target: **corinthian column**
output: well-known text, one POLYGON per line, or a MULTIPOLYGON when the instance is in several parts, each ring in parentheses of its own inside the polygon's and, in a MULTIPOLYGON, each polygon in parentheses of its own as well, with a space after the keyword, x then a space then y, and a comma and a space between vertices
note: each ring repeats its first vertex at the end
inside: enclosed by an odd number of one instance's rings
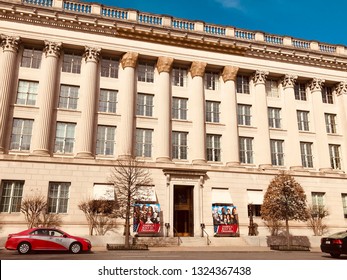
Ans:
POLYGON ((45 46, 44 50, 45 58, 42 62, 41 69, 42 74, 39 81, 38 98, 38 107, 40 108, 38 117, 34 124, 33 141, 33 154, 43 156, 49 156, 51 128, 54 107, 53 107, 57 81, 58 64, 62 43, 57 43, 45 41, 45 46))
POLYGON ((240 165, 239 154, 239 143, 237 115, 237 111, 236 90, 235 84, 237 73, 239 68, 231 66, 225 66, 222 73, 223 83, 221 87, 221 98, 223 101, 221 104, 221 115, 225 117, 223 117, 223 121, 225 124, 225 132, 223 133, 223 137, 222 146, 223 156, 227 166, 240 165))
POLYGON ((93 157, 93 144, 94 134, 95 114, 96 105, 97 97, 97 73, 99 57, 101 50, 99 48, 85 47, 85 51, 84 56, 85 63, 83 69, 83 79, 80 90, 82 96, 81 101, 82 101, 81 112, 82 110, 78 133, 76 139, 77 154, 76 157, 93 157))
POLYGON ((14 76, 16 64, 16 59, 18 51, 18 46, 20 42, 20 38, 1 35, 1 39, 0 46, 1 50, 0 61, 0 153, 4 153, 6 136, 7 136, 6 129, 8 122, 8 118, 10 106, 10 98, 11 94, 14 94, 14 82, 15 78, 14 76))
POLYGON ((301 169, 302 167, 301 154, 299 137, 299 133, 297 121, 297 117, 295 101, 294 87, 297 76, 285 75, 282 81, 282 83, 284 94, 284 101, 285 106, 284 110, 284 114, 287 126, 287 142, 288 142, 285 146, 285 162, 288 167, 292 169, 301 169))
POLYGON ((120 82, 121 86, 120 91, 119 106, 121 115, 121 119, 119 127, 119 145, 119 149, 118 153, 120 159, 125 158, 125 159, 131 157, 133 152, 134 133, 135 99, 135 69, 138 57, 138 53, 131 52, 124 54, 121 60, 121 64, 123 69, 120 74, 120 82))
POLYGON ((267 166, 271 165, 271 159, 270 138, 268 120, 268 112, 266 91, 265 84, 266 79, 268 72, 257 70, 253 76, 253 80, 255 88, 255 99, 254 106, 255 114, 256 118, 254 118, 255 125, 257 128, 257 133, 256 138, 254 142, 256 164, 259 164, 259 166, 267 166))
POLYGON ((203 78, 205 71, 206 63, 202 62, 193 62, 190 70, 192 78, 192 85, 190 103, 190 108, 192 123, 191 137, 190 138, 191 143, 190 147, 192 162, 194 164, 202 164, 206 163, 206 145, 205 114, 205 109, 204 86, 203 78))
MULTIPOLYGON (((339 134, 343 135, 343 142, 347 144, 347 82, 345 81, 344 81, 339 83, 336 87, 337 99, 338 106, 339 108, 339 112, 341 112, 341 126, 338 127, 341 132, 339 134)), ((341 149, 341 153, 343 153, 342 158, 347 160, 347 153, 346 149, 341 149)), ((346 169, 346 163, 345 162, 344 168, 346 169)))
POLYGON ((173 61, 173 58, 165 57, 158 57, 157 68, 159 73, 158 90, 157 94, 158 102, 158 135, 160 135, 160 141, 158 141, 157 146, 158 147, 157 154, 158 156, 156 160, 166 162, 171 160, 170 152, 170 148, 171 122, 171 100, 170 73, 173 61))

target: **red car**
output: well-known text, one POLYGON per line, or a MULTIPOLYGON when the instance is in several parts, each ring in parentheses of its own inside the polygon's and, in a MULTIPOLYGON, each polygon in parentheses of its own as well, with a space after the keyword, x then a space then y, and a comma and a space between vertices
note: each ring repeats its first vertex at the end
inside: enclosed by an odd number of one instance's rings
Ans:
POLYGON ((59 229, 51 228, 33 228, 17 233, 13 234, 9 234, 5 246, 6 249, 11 250, 17 250, 21 254, 25 254, 31 251, 40 250, 46 250, 69 251, 75 254, 79 253, 83 251, 90 251, 92 246, 90 241, 87 239, 70 235, 63 231, 59 229))

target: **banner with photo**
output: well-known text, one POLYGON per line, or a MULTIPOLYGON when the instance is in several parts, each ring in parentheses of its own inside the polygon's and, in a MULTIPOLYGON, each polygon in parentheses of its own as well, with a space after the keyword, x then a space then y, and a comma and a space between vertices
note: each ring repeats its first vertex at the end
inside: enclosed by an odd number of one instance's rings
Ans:
POLYGON ((158 204, 144 203, 138 203, 134 205, 133 224, 133 232, 135 232, 139 234, 154 234, 159 233, 160 229, 160 205, 158 204))
POLYGON ((212 204, 212 215, 214 228, 214 232, 215 236, 239 236, 239 226, 237 210, 235 206, 231 205, 216 204, 212 204))

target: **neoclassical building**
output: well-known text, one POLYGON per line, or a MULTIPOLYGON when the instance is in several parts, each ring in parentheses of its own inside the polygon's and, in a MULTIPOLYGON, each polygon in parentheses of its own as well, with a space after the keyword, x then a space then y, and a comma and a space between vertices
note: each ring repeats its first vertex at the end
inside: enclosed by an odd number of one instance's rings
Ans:
MULTIPOLYGON (((160 204, 162 232, 165 224, 170 224, 169 235, 200 236, 203 223, 208 234, 213 235, 212 204, 234 205, 237 209, 240 235, 248 235, 249 215, 248 209, 252 209, 260 235, 269 235, 260 217, 260 210, 264 194, 272 178, 282 170, 289 172, 304 188, 309 204, 326 206, 331 214, 325 219, 330 231, 346 229, 347 223, 347 47, 210 24, 78 1, 52 0, 0 0, 0 31, 1 37, 0 60, 0 226, 2 235, 26 228, 24 217, 19 210, 22 199, 33 194, 41 194, 47 197, 50 213, 61 213, 64 229, 74 233, 87 234, 88 228, 83 212, 78 209, 79 202, 88 198, 98 199, 109 188, 108 177, 117 159, 133 157, 145 162, 153 178, 154 202, 160 204)), ((293 233, 312 234, 305 223, 292 223, 293 233)))

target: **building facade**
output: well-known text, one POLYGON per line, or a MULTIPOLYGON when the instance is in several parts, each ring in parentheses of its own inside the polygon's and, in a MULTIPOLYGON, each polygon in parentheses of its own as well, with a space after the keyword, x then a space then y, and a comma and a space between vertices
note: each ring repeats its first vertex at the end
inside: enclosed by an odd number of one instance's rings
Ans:
MULTIPOLYGON (((64 227, 78 233, 88 233, 88 227, 83 213, 77 206, 84 199, 95 198, 107 189, 110 171, 118 159, 133 157, 145 162, 153 178, 156 204, 160 204, 161 227, 164 234, 164 224, 170 225, 169 235, 200 236, 202 223, 210 235, 214 234, 212 205, 219 204, 234 205, 238 210, 239 234, 248 235, 249 207, 253 209, 260 236, 269 234, 259 216, 263 196, 272 178, 282 170, 291 173, 305 190, 309 204, 326 206, 331 214, 325 219, 330 231, 345 229, 347 225, 347 114, 347 50, 345 46, 338 46, 221 26, 76 1, 54 0, 13 0, 0 2, 0 175, 1 185, 0 222, 3 235, 26 227, 24 217, 19 210, 22 199, 33 194, 41 194, 47 197, 50 213, 61 213, 64 227)), ((292 222, 293 233, 312 234, 305 223, 292 222)))

